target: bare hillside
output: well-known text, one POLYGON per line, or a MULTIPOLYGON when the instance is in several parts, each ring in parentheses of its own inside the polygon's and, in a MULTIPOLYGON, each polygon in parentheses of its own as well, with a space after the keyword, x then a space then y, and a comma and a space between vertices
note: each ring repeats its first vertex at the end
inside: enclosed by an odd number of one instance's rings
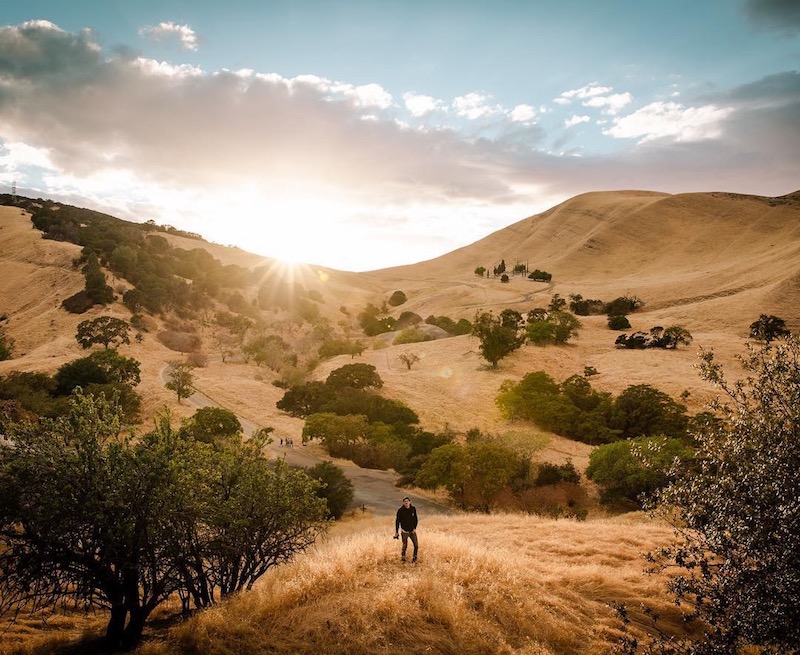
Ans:
POLYGON ((712 321, 740 331, 753 320, 749 317, 764 312, 781 314, 794 329, 800 325, 798 269, 800 265, 800 198, 795 194, 776 199, 720 193, 667 194, 636 191, 587 193, 540 214, 520 221, 473 244, 427 262, 375 272, 388 282, 421 289, 428 282, 427 297, 432 299, 451 289, 460 298, 450 304, 470 311, 475 304, 522 300, 541 285, 517 278, 512 281, 527 284, 495 292, 496 280, 468 276, 478 265, 491 268, 504 259, 509 267, 518 262, 553 273, 552 291, 563 294, 580 293, 585 297, 606 299, 630 292, 646 300, 648 311, 693 305, 690 313, 706 323, 712 321), (449 283, 454 277, 462 281, 459 287, 449 283))

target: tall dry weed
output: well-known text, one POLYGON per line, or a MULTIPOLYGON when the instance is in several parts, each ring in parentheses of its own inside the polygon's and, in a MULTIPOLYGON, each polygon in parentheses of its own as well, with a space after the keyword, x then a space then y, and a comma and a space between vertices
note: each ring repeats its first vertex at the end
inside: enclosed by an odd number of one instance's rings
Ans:
POLYGON ((257 588, 198 616, 173 631, 167 644, 146 646, 147 655, 170 653, 205 653, 212 655, 239 653, 362 655, 396 652, 465 655, 482 653, 521 654, 606 653, 619 636, 619 624, 611 603, 625 603, 634 611, 645 599, 663 615, 662 627, 680 629, 660 580, 644 576, 642 553, 670 537, 669 528, 643 520, 558 521, 517 515, 465 515, 427 518, 420 527, 421 563, 415 567, 399 563, 399 546, 391 538, 390 519, 362 521, 360 531, 335 533, 312 553, 266 577, 257 588))

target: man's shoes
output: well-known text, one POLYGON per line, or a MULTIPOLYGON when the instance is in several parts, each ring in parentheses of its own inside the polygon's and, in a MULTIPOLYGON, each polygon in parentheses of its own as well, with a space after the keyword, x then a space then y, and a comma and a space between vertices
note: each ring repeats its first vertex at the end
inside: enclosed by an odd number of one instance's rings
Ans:
POLYGON ((404 565, 407 561, 405 557, 401 557, 401 561, 404 565))
POLYGON ((414 564, 418 563, 417 562, 417 559, 415 558, 413 558, 411 563, 414 564))

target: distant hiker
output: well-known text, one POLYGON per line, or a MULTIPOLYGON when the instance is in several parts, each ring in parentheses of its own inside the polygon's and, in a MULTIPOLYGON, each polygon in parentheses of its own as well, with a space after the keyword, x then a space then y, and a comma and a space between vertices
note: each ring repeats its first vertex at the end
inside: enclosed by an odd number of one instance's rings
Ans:
POLYGON ((412 505, 409 497, 405 497, 402 502, 402 506, 397 510, 396 517, 394 538, 398 539, 398 532, 402 537, 402 544, 401 561, 405 564, 408 541, 410 537, 413 547, 412 563, 416 563, 418 552, 418 540, 416 532, 416 528, 418 524, 418 520, 416 508, 412 505))

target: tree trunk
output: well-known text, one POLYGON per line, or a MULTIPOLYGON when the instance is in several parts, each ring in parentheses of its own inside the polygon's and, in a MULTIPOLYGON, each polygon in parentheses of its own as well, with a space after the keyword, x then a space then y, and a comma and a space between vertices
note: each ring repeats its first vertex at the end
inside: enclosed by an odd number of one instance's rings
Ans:
POLYGON ((122 650, 125 627, 125 623, 127 615, 127 609, 121 605, 113 605, 111 609, 111 614, 106 631, 106 640, 111 650, 122 650))
POLYGON ((130 611, 130 620, 124 630, 123 639, 123 645, 126 650, 131 650, 139 644, 145 623, 150 612, 144 608, 137 608, 130 611))

